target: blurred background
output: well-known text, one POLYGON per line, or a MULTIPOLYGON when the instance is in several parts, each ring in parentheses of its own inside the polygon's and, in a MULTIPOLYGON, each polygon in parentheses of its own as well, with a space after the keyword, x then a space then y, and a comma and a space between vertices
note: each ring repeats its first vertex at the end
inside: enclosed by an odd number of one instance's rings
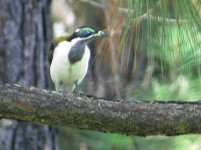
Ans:
MULTIPOLYGON (((84 26, 90 26, 96 29, 104 30, 110 32, 110 38, 98 40, 89 44, 90 48, 92 49, 89 70, 82 84, 79 88, 86 94, 115 99, 144 100, 155 101, 159 100, 164 101, 176 100, 177 101, 197 101, 201 99, 201 79, 200 75, 201 67, 201 0, 60 0, 22 1, 4 0, 0 2, 0 35, 0 83, 17 83, 21 85, 28 86, 32 85, 37 87, 53 90, 54 87, 49 76, 49 65, 47 59, 47 51, 52 39, 62 36, 72 34, 77 27, 84 26)), ((59 147, 62 150, 68 149, 83 150, 160 150, 201 150, 201 135, 188 135, 169 137, 162 136, 156 137, 140 137, 90 131, 60 127, 42 127, 38 125, 33 125, 35 130, 41 129, 46 132, 51 133, 45 138, 52 137, 56 137, 49 140, 56 143, 55 149, 59 147)), ((1 137, 13 129, 16 137, 18 135, 16 131, 23 126, 18 123, 14 122, 11 128, 3 128, 0 133, 1 137)), ((31 127, 28 125, 22 129, 27 131, 31 127)), ((40 131, 37 135, 41 135, 40 131)))

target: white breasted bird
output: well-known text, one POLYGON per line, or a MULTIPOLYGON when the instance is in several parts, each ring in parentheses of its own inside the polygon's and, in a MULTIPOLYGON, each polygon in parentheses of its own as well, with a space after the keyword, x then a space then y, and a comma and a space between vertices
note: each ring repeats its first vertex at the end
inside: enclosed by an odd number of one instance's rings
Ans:
POLYGON ((95 37, 103 37, 108 36, 108 33, 103 31, 97 31, 89 27, 81 27, 77 29, 76 29, 74 33, 69 37, 64 39, 64 40, 57 42, 53 42, 50 47, 48 54, 48 57, 50 65, 50 74, 51 78, 55 85, 56 91, 60 91, 73 92, 73 91, 77 85, 79 85, 84 78, 86 74, 88 69, 88 65, 90 57, 90 50, 88 46, 86 45, 92 40, 97 38, 95 37))

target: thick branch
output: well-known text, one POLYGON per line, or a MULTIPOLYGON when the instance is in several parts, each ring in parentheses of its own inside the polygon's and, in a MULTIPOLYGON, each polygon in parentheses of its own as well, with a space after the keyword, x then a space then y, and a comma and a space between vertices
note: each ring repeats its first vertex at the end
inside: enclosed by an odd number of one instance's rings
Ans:
POLYGON ((144 136, 149 135, 157 135, 161 134, 166 135, 174 135, 194 133, 201 133, 201 102, 143 102, 119 100, 110 100, 86 96, 80 96, 72 94, 63 94, 51 91, 41 90, 33 88, 22 87, 14 85, 8 85, 4 86, 0 85, 0 117, 10 119, 35 122, 43 124, 68 126, 75 128, 80 128, 93 130, 107 132, 112 132, 133 135, 140 135, 144 136))

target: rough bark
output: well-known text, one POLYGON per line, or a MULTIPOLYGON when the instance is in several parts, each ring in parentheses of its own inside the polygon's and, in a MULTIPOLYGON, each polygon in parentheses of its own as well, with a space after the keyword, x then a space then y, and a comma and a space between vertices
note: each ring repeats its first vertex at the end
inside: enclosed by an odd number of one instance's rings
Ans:
POLYGON ((50 5, 50 0, 43 0, 39 1, 29 0, 28 1, 22 0, 2 0, 0 3, 0 66, 0 83, 18 83, 22 85, 33 85, 42 88, 49 86, 48 81, 50 81, 48 77, 49 75, 49 68, 47 60, 47 51, 49 44, 51 40, 51 25, 49 9, 50 5))
POLYGON ((149 135, 169 135, 194 134, 201 134, 201 102, 147 102, 116 100, 110 100, 82 95, 69 94, 53 92, 54 91, 41 90, 31 87, 31 88, 8 85, 4 86, 0 85, 0 118, 5 118, 30 122, 34 122, 43 124, 67 126, 75 128, 79 128, 107 132, 112 132, 130 135, 148 136, 149 135))
MULTIPOLYGON (((50 6, 50 0, 42 0, 38 1, 32 0, 0 0, 0 83, 17 83, 25 86, 29 86, 33 85, 39 88, 45 88, 50 87, 49 68, 47 58, 47 50, 51 40, 51 25, 49 8, 50 6)), ((50 127, 46 126, 41 126, 33 124, 23 123, 17 122, 0 130, 0 149, 5 150, 23 150, 30 149, 28 150, 51 149, 56 149, 55 145, 55 135, 50 127)))

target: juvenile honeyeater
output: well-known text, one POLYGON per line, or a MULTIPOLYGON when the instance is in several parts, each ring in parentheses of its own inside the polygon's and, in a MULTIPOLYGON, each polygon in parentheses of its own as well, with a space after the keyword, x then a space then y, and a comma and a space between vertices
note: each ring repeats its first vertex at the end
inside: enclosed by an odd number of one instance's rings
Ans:
POLYGON ((79 85, 86 75, 88 69, 90 56, 90 50, 87 44, 98 37, 104 37, 108 36, 108 33, 103 31, 98 31, 92 28, 88 27, 81 27, 77 29, 76 29, 72 35, 67 38, 62 37, 57 41, 53 41, 48 52, 48 57, 50 65, 50 74, 51 78, 55 85, 56 91, 60 91, 71 92, 75 89, 75 87, 79 85))

